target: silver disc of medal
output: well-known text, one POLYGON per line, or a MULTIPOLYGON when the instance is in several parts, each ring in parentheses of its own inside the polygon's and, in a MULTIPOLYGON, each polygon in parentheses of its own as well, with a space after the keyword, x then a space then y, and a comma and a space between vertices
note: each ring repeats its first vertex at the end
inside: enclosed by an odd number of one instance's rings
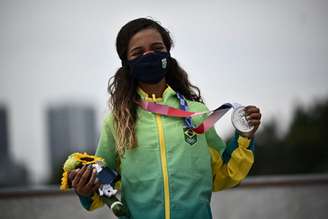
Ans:
POLYGON ((254 127, 254 126, 249 125, 249 124, 246 118, 245 107, 243 106, 239 106, 235 108, 234 107, 231 118, 233 126, 240 132, 245 134, 251 132, 254 127))

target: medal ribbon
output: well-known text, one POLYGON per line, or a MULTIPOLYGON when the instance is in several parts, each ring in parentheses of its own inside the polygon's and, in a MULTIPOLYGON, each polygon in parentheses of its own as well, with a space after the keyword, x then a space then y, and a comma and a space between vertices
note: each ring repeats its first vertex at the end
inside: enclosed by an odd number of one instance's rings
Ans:
MULTIPOLYGON (((177 92, 176 94, 179 100, 180 104, 180 109, 185 110, 183 111, 188 111, 188 106, 187 102, 184 97, 184 96, 177 92)), ((194 128, 194 126, 193 126, 191 117, 187 117, 183 120, 185 120, 186 127, 190 129, 194 128)))
POLYGON ((205 114, 206 114, 210 115, 200 124, 197 127, 193 128, 191 123, 191 129, 198 134, 201 134, 205 132, 210 128, 213 127, 216 122, 226 113, 232 108, 236 108, 240 104, 236 104, 226 103, 222 105, 214 110, 201 112, 191 112, 161 104, 152 102, 142 101, 138 103, 140 107, 147 111, 161 115, 169 116, 171 117, 186 118, 184 119, 205 114))

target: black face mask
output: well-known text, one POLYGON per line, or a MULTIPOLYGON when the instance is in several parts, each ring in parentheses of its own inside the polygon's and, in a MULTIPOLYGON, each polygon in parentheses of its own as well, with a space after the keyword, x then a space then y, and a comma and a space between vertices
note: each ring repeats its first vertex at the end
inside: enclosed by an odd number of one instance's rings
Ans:
POLYGON ((145 55, 143 55, 132 60, 128 60, 127 63, 129 67, 129 74, 138 81, 141 82, 150 84, 154 84, 159 82, 164 78, 168 68, 170 53, 166 52, 156 52, 152 53, 149 53, 145 55))

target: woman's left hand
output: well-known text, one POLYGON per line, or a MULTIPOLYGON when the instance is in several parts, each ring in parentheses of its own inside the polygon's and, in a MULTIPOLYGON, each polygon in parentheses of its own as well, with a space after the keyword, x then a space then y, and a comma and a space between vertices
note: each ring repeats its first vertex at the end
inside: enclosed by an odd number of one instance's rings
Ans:
POLYGON ((244 136, 249 138, 253 138, 255 133, 257 130, 261 122, 261 116, 260 109, 255 106, 250 105, 245 107, 246 118, 249 124, 249 125, 254 126, 254 127, 251 132, 246 134, 241 134, 244 136))

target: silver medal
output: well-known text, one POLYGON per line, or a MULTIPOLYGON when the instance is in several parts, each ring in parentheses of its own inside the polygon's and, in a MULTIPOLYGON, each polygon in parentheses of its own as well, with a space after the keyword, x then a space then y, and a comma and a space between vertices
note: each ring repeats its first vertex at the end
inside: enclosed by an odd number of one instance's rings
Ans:
POLYGON ((235 107, 231 117, 232 123, 235 128, 236 129, 240 132, 243 133, 247 133, 251 132, 254 127, 255 126, 250 126, 246 118, 245 109, 246 108, 242 106, 238 106, 236 109, 235 107))

